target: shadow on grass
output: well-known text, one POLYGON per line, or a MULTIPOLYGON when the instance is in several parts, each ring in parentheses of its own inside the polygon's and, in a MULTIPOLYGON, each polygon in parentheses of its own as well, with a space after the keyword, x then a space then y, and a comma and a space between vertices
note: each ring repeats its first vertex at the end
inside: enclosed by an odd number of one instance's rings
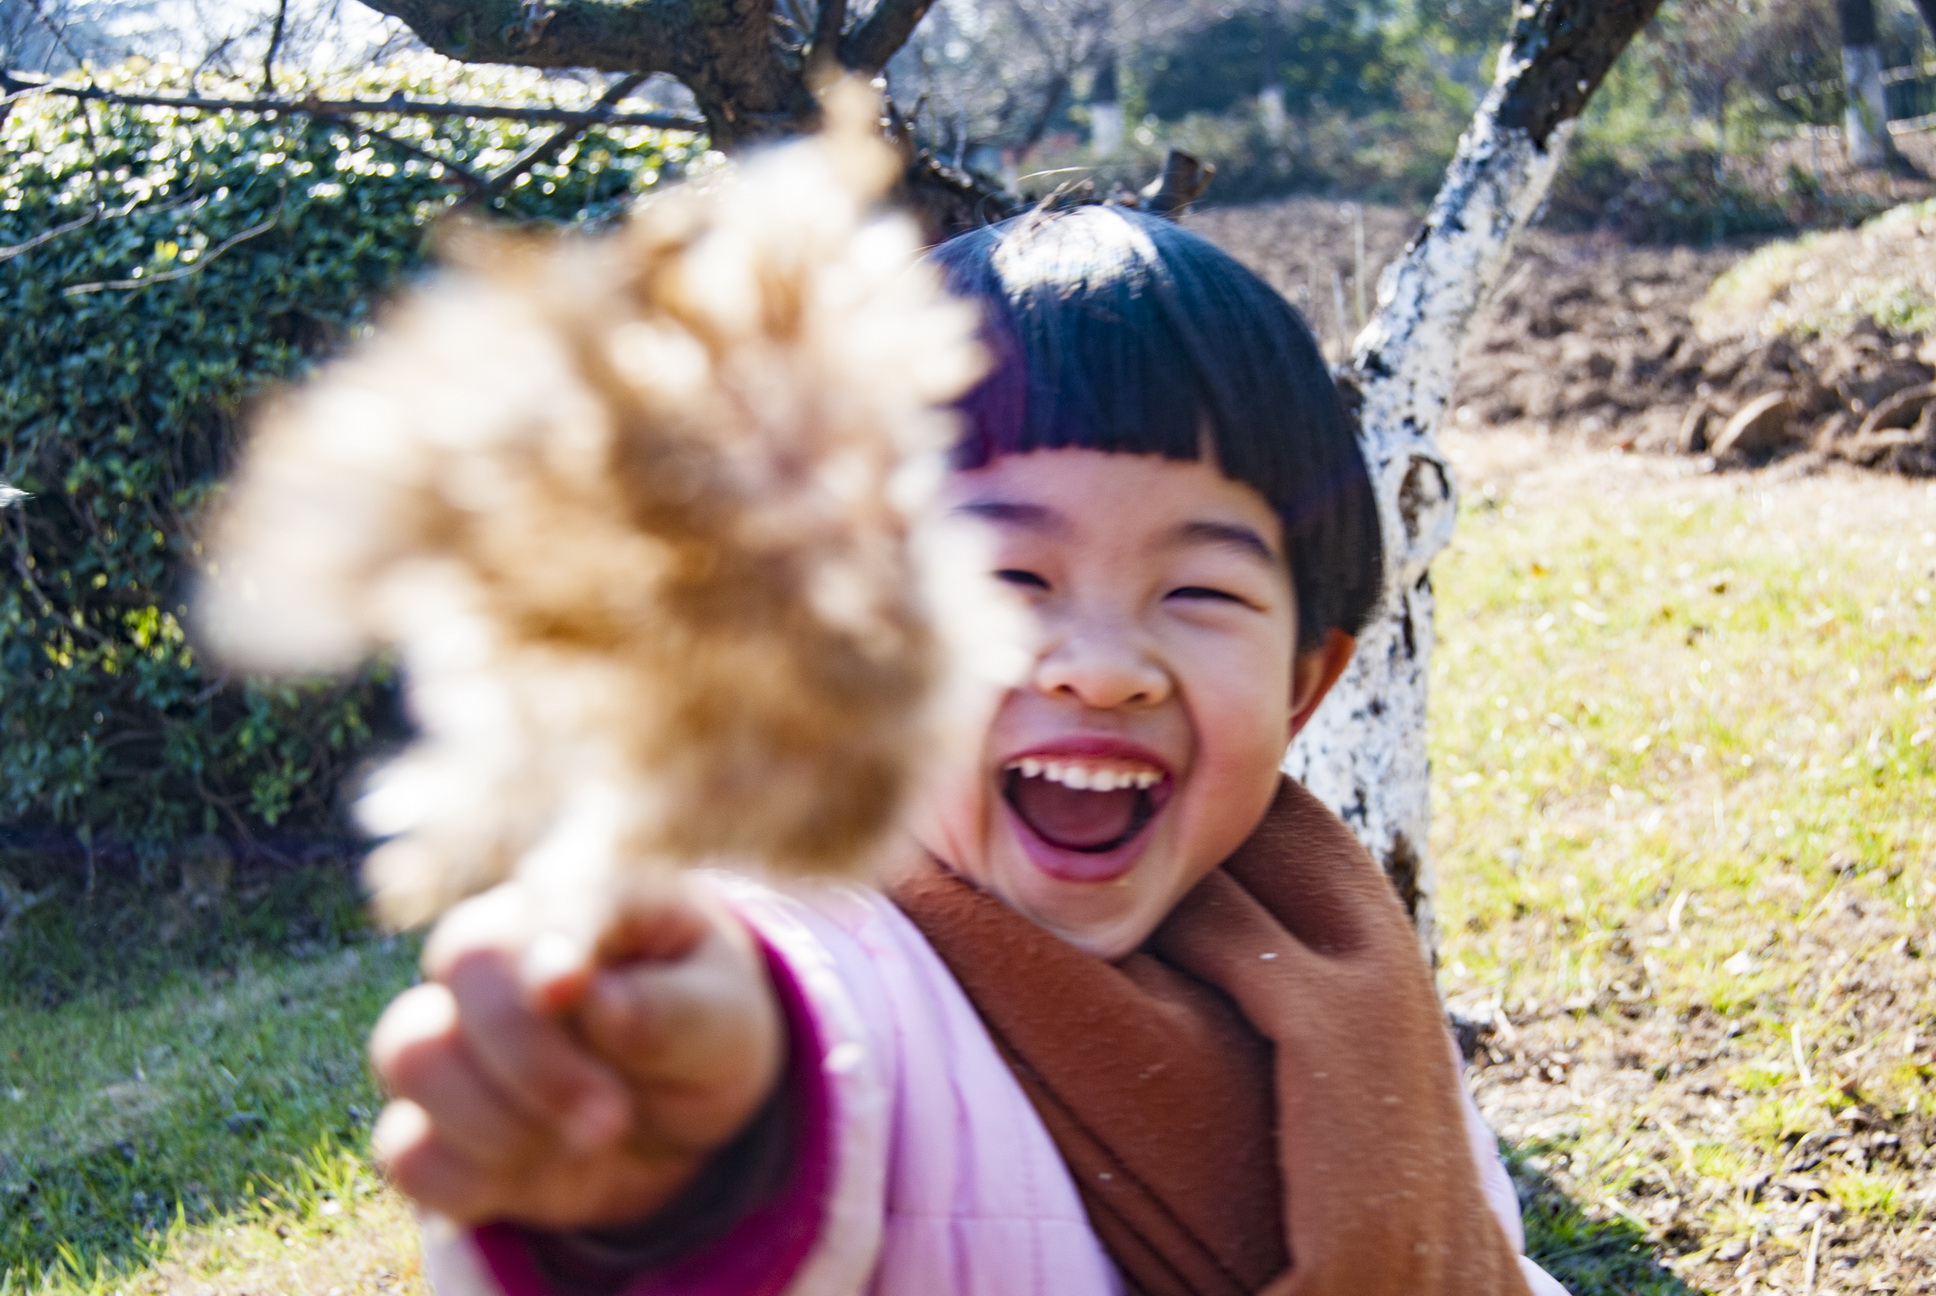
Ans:
POLYGON ((54 1008, 76 996, 108 996, 121 1006, 136 1007, 177 976, 221 972, 251 958, 311 954, 367 939, 369 932, 352 853, 344 852, 310 864, 240 867, 219 890, 193 896, 177 885, 173 869, 155 870, 165 877, 149 881, 131 862, 104 868, 85 886, 81 867, 63 854, 0 849, 0 1007, 54 1008))
POLYGON ((415 941, 380 939, 365 927, 348 870, 332 865, 237 881, 227 895, 193 908, 171 890, 131 885, 64 889, 23 914, 0 949, 0 1293, 38 1290, 59 1274, 85 1288, 151 1260, 177 1219, 191 1224, 251 1213, 266 1203, 299 1210, 328 1191, 318 1185, 360 1157, 379 1100, 363 1059, 364 1040, 377 1015, 415 972, 415 941))
POLYGON ((1625 1218, 1594 1219, 1528 1160, 1544 1149, 1536 1145, 1515 1148, 1509 1145, 1504 1149, 1508 1166, 1519 1195, 1529 1256, 1574 1296, 1705 1296, 1657 1262, 1655 1245, 1638 1225, 1625 1218))

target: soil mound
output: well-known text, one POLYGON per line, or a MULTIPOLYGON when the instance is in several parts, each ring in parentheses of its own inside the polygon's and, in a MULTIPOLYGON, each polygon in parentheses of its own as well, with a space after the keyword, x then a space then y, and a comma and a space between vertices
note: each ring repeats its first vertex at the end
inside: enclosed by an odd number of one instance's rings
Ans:
MULTIPOLYGON (((1597 446, 1710 457, 1719 466, 1756 466, 1780 460, 1836 458, 1875 469, 1922 476, 1936 475, 1936 336, 1885 327, 1866 314, 1840 333, 1805 336, 1730 335, 1701 304, 1715 282, 1754 251, 1741 245, 1708 248, 1637 246, 1608 234, 1577 234, 1535 229, 1527 233, 1502 286, 1477 327, 1450 410, 1460 429, 1507 428, 1573 438, 1597 446)), ((1357 282, 1371 285, 1417 227, 1417 212, 1311 199, 1204 211, 1189 222, 1265 277, 1306 313, 1333 359, 1341 358, 1357 323, 1357 282)), ((1815 275, 1847 274, 1849 263, 1822 252, 1815 275)))
POLYGON ((1936 474, 1936 346, 1928 336, 1889 330, 1864 313, 1839 334, 1805 335, 1715 332, 1708 287, 1742 261, 1741 249, 1637 248, 1612 239, 1533 232, 1526 240, 1466 359, 1452 409, 1460 427, 1519 426, 1630 449, 1708 455, 1727 464, 1756 465, 1799 454, 1835 457, 1868 467, 1921 476, 1936 474))

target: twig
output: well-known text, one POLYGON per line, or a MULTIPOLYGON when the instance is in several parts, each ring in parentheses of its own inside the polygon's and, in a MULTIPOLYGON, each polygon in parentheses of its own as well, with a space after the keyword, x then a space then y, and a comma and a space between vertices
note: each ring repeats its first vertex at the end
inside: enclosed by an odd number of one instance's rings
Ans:
POLYGON ((1146 210, 1173 219, 1179 218, 1205 191, 1216 170, 1215 166, 1179 149, 1172 148, 1168 152, 1160 174, 1140 192, 1146 210))
POLYGON ((434 153, 380 128, 357 123, 354 128, 367 137, 379 140, 405 153, 440 167, 460 183, 471 196, 484 192, 489 183, 486 179, 462 165, 434 153))
POLYGON ((1656 1235, 1656 1230, 1654 1225, 1624 1205, 1611 1195, 1603 1199, 1606 1206, 1639 1228, 1645 1236, 1652 1240, 1656 1235))
POLYGON ((17 546, 13 559, 13 566, 39 604, 42 615, 64 625, 85 641, 96 646, 104 642, 104 636, 87 625, 77 613, 64 613, 51 601, 32 575, 32 569, 26 565, 23 553, 17 546))
POLYGON ((1805 1088, 1813 1086, 1813 1079, 1808 1065, 1803 1039, 1803 1029, 1801 1023, 1797 1022, 1791 1026, 1791 1043, 1798 1070, 1799 1079, 1805 1088))
MULTIPOLYGON (((0 248, 0 264, 32 250, 61 235, 75 231, 99 219, 117 219, 133 212, 142 206, 142 200, 137 199, 121 207, 110 210, 97 207, 82 217, 45 231, 22 243, 0 248)), ((206 197, 165 203, 149 209, 150 213, 158 213, 186 205, 199 206, 206 203, 206 197)))
POLYGON ((487 205, 503 195, 519 176, 552 157, 569 142, 597 120, 596 114, 618 104, 646 79, 644 74, 635 73, 624 77, 611 85, 598 101, 593 110, 594 122, 564 126, 514 159, 467 197, 467 201, 487 205))
POLYGON ((840 62, 849 70, 868 76, 879 73, 894 53, 902 47, 931 6, 934 0, 880 0, 873 10, 846 35, 839 45, 840 62))
POLYGON ((190 265, 152 276, 69 285, 63 291, 65 295, 74 296, 110 289, 132 290, 180 279, 200 271, 224 253, 240 243, 265 233, 276 226, 281 214, 281 206, 266 220, 226 239, 190 265))
POLYGON ((1697 1181, 1704 1177, 1698 1169, 1694 1159, 1694 1145, 1662 1110, 1656 1108, 1652 1113, 1653 1118, 1658 1126, 1666 1133, 1675 1144, 1681 1155, 1683 1164, 1691 1178, 1697 1181))
POLYGON ((196 790, 206 804, 213 806, 227 821, 247 851, 254 855, 264 855, 286 867, 293 867, 295 863, 288 855, 272 848, 257 839, 250 830, 246 821, 234 807, 232 798, 226 798, 213 793, 205 784, 200 774, 196 772, 194 779, 196 790))
POLYGON ((0 248, 0 264, 32 250, 59 236, 81 228, 91 223, 101 215, 101 210, 96 208, 80 218, 49 229, 21 243, 0 248))
POLYGON ((839 66, 842 31, 845 25, 847 13, 847 0, 822 0, 811 40, 806 52, 805 63, 809 85, 816 86, 831 78, 839 66))
POLYGON ((672 131, 705 133, 704 121, 666 113, 625 113, 415 100, 396 95, 384 100, 331 100, 311 96, 297 101, 268 97, 230 99, 198 95, 171 95, 107 90, 92 86, 72 86, 0 72, 9 83, 23 88, 9 95, 9 100, 29 94, 50 94, 74 99, 175 109, 299 115, 327 118, 366 114, 439 118, 459 117, 568 125, 646 127, 672 131))
POLYGON ((49 17, 43 8, 40 0, 28 0, 28 4, 35 16, 51 35, 61 50, 78 65, 84 65, 85 61, 68 40, 65 25, 59 24, 49 17))
POLYGON ((1802 1296, 1813 1296, 1816 1287, 1821 1239, 1826 1218, 1825 1214, 1817 1217, 1812 1233, 1806 1261, 1802 1292, 1802 1296))

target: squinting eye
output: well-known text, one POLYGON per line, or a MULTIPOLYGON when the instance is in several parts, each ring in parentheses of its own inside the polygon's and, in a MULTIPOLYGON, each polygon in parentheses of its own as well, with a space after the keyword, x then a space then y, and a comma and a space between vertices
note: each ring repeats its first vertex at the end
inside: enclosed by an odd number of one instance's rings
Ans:
POLYGON ((1209 587, 1195 586, 1184 586, 1171 591, 1170 596, 1198 600, 1222 601, 1241 604, 1248 602, 1235 594, 1209 587))
POLYGON ((1048 582, 1036 573, 1022 569, 1000 569, 994 573, 997 579, 1009 584, 1021 587, 1045 590, 1049 588, 1048 582))

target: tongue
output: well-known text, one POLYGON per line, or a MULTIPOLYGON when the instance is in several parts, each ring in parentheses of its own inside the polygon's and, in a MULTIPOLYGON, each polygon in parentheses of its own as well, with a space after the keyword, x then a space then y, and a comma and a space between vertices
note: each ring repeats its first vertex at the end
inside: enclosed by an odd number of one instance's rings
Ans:
POLYGON ((1018 778, 1009 799, 1018 814, 1032 831, 1052 845, 1070 850, 1094 850, 1111 845, 1128 832, 1135 816, 1139 792, 1133 788, 1105 792, 1076 790, 1043 778, 1018 778))

